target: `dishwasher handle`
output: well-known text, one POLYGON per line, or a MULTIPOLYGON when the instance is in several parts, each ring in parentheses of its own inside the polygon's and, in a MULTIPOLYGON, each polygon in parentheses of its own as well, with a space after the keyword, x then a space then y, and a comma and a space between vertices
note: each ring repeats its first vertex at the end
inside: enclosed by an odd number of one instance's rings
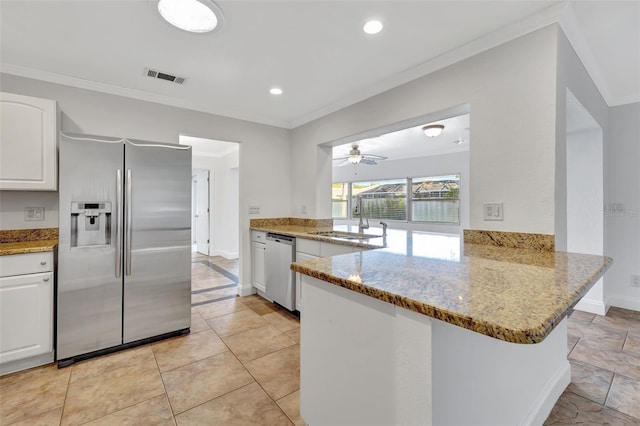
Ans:
POLYGON ((267 241, 271 241, 284 244, 293 245, 295 242, 295 237, 272 233, 267 233, 266 237, 267 241))

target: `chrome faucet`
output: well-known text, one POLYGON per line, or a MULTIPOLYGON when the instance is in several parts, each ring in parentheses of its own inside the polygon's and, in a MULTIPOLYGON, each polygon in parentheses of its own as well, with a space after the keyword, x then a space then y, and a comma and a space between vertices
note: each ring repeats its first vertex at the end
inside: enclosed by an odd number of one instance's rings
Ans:
POLYGON ((362 198, 360 195, 358 198, 359 221, 358 232, 359 233, 361 234, 364 233, 364 230, 369 228, 369 222, 367 217, 366 219, 366 225, 364 224, 363 219, 364 211, 363 213, 362 198))
POLYGON ((380 226, 381 224, 383 228, 383 232, 382 236, 385 237, 387 236, 387 228, 388 224, 386 222, 380 221, 380 226))

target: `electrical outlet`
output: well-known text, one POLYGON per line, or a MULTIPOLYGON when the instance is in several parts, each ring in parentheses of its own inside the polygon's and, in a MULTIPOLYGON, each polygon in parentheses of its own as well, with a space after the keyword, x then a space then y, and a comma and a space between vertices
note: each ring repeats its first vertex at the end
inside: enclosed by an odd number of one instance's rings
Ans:
POLYGON ((631 286, 636 287, 640 287, 640 275, 631 275, 631 286))
POLYGON ((307 207, 306 205, 302 205, 301 208, 301 214, 307 214, 307 207))
POLYGON ((258 206, 249 206, 249 214, 260 214, 260 207, 258 206))
POLYGON ((503 221, 504 217, 503 207, 503 203, 499 202, 490 202, 488 203, 483 203, 483 219, 486 221, 503 221))
POLYGON ((45 208, 43 207, 25 207, 24 210, 24 220, 27 221, 44 221, 44 216, 45 208))

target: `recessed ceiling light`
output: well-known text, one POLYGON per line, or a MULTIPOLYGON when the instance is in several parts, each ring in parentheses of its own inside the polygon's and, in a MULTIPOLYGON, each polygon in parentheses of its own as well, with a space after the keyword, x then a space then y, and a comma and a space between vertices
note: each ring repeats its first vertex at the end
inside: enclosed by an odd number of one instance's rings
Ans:
POLYGON ((371 20, 367 22, 366 22, 363 28, 363 31, 368 34, 376 34, 380 32, 383 28, 383 24, 380 21, 376 20, 371 20))
POLYGON ((282 89, 277 87, 274 87, 270 89, 270 93, 274 95, 279 95, 283 93, 282 89))
POLYGON ((222 13, 218 6, 210 0, 160 0, 158 4, 158 11, 165 20, 176 27, 189 32, 200 33, 209 32, 222 25, 222 13))

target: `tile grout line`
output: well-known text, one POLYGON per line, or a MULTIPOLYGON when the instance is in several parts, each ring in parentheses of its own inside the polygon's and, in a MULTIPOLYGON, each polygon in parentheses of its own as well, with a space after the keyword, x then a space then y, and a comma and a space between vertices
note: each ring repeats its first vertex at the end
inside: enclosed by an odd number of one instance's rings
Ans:
POLYGON ((165 398, 171 411, 172 417, 175 426, 176 424, 177 426, 177 422, 175 418, 176 415, 170 400, 169 401, 168 393, 167 391, 165 382, 157 360, 156 355, 153 349, 152 345, 151 344, 150 349, 154 358, 154 361, 163 386, 165 398))
MULTIPOLYGON (((62 424, 62 419, 64 418, 64 414, 70 386, 71 380, 71 376, 74 370, 70 370, 65 393, 65 397, 63 402, 62 411, 60 415, 59 426, 63 425, 62 424)), ((71 369, 73 368, 72 364, 71 366, 66 367, 71 369)))

